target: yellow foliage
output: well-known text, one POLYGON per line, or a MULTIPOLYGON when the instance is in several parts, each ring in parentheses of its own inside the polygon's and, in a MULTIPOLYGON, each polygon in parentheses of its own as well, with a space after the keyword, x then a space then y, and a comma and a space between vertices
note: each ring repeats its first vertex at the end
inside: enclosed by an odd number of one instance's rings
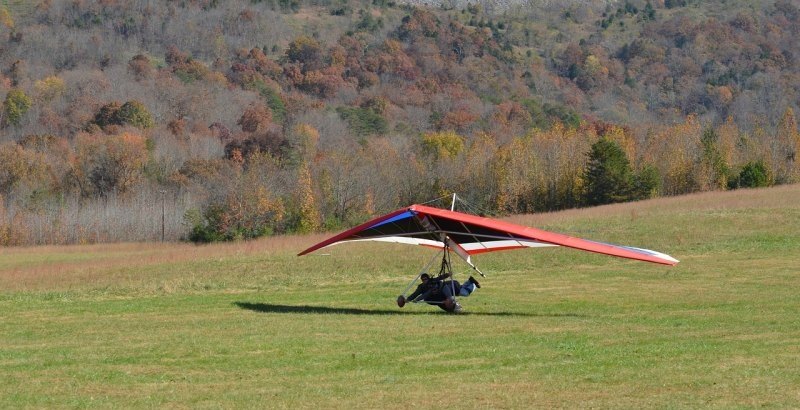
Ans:
POLYGON ((703 128, 695 116, 689 115, 683 123, 670 126, 655 132, 648 139, 648 145, 645 151, 645 162, 652 164, 658 169, 664 180, 663 192, 668 195, 672 195, 693 192, 699 188, 695 175, 699 175, 700 170, 695 168, 702 164, 698 157, 703 152, 701 139, 703 134, 703 128))
POLYGON ((733 120, 733 118, 729 116, 725 122, 716 131, 719 138, 718 141, 718 150, 724 162, 730 166, 745 162, 739 156, 737 150, 737 144, 740 138, 740 133, 738 127, 733 120))
POLYGON ((492 166, 492 173, 494 178, 496 191, 495 202, 496 207, 501 211, 515 213, 519 212, 518 205, 518 200, 527 190, 529 181, 523 178, 518 178, 515 171, 522 169, 521 162, 529 158, 525 153, 526 144, 522 138, 515 138, 511 142, 497 150, 492 166))
POLYGON ((265 215, 272 214, 275 221, 280 221, 283 219, 285 210, 282 201, 278 198, 272 198, 268 190, 263 186, 259 186, 256 190, 256 210, 259 215, 265 215))
POLYGON ((371 217, 375 215, 376 211, 375 212, 374 194, 371 189, 365 194, 364 207, 364 212, 367 216, 371 217))
POLYGON ((631 163, 635 165, 636 157, 636 144, 633 136, 626 132, 624 128, 614 125, 613 125, 605 132, 604 137, 618 144, 623 150, 631 163))
POLYGON ((773 158, 776 169, 776 180, 780 183, 790 183, 800 181, 800 132, 798 131, 796 119, 792 108, 788 107, 784 113, 778 125, 773 145, 773 158))
POLYGON ((12 29, 15 27, 15 23, 12 17, 6 7, 0 7, 0 24, 1 24, 10 29, 12 29))
POLYGON ((298 138, 300 147, 304 157, 308 161, 313 159, 316 155, 320 135, 318 130, 312 126, 307 124, 301 123, 294 128, 294 133, 298 138))
POLYGON ((399 41, 390 39, 388 39, 384 42, 383 46, 385 52, 391 54, 395 54, 403 52, 402 45, 399 41))
POLYGON ((41 80, 37 80, 34 85, 35 93, 37 100, 45 102, 51 101, 63 95, 66 90, 66 86, 64 80, 63 80, 57 76, 50 76, 41 80))
POLYGON ((306 163, 302 165, 299 171, 297 186, 297 194, 300 208, 299 213, 300 218, 297 229, 301 233, 308 233, 316 231, 320 225, 320 217, 318 212, 313 194, 312 187, 311 175, 306 163))
POLYGON ((443 131, 442 132, 425 133, 422 138, 422 144, 425 151, 439 159, 450 159, 454 158, 460 154, 464 147, 464 139, 454 131, 443 131))
POLYGON ((46 187, 52 182, 50 176, 50 168, 43 154, 28 150, 17 144, 5 144, 0 147, 0 189, 10 191, 21 185, 25 185, 42 187, 46 187))
POLYGON ((608 69, 602 65, 599 59, 594 55, 590 55, 585 59, 584 66, 584 70, 591 76, 604 75, 608 75, 608 69))
POLYGON ((210 83, 214 83, 223 86, 228 86, 228 81, 224 74, 220 72, 216 71, 212 71, 205 75, 205 80, 210 83))
POLYGON ((344 67, 346 63, 346 51, 342 46, 338 46, 332 48, 330 52, 330 63, 332 67, 344 67))

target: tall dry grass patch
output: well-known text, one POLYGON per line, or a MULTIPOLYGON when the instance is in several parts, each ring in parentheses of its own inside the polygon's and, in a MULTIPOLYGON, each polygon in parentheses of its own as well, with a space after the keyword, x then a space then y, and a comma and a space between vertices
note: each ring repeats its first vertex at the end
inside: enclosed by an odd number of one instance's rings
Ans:
MULTIPOLYGON (((127 283, 141 283, 156 276, 166 278, 179 273, 170 271, 170 266, 195 263, 200 264, 237 258, 266 257, 281 255, 291 256, 305 245, 305 238, 288 236, 240 242, 203 245, 184 243, 128 243, 0 248, 0 288, 17 291, 54 289, 63 290, 74 288, 116 286, 127 283)), ((203 275, 204 270, 198 267, 197 274, 203 275)))
POLYGON ((598 218, 621 216, 643 217, 648 215, 665 211, 701 211, 719 209, 780 208, 793 208, 800 207, 800 184, 794 184, 767 188, 712 192, 705 192, 673 197, 666 197, 640 201, 594 207, 535 214, 516 215, 504 219, 513 223, 532 226, 541 226, 571 219, 598 218))

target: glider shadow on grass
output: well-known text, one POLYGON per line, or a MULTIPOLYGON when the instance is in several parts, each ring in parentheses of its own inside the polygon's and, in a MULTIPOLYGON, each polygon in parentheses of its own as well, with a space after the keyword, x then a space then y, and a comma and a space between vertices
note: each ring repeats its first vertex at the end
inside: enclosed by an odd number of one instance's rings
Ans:
MULTIPOLYGON (((264 303, 234 302, 235 305, 242 309, 265 313, 336 314, 361 315, 416 315, 439 314, 449 314, 445 312, 436 310, 402 310, 346 308, 320 306, 298 305, 288 305, 264 303)), ((515 316, 526 317, 583 317, 583 315, 568 313, 541 314, 518 312, 466 312, 461 315, 490 316, 507 316, 511 317, 515 316)))

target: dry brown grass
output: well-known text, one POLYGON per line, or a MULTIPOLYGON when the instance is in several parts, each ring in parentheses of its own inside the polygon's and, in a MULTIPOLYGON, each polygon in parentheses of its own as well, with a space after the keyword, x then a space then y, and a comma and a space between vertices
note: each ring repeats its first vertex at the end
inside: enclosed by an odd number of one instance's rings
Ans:
POLYGON ((292 254, 302 247, 306 239, 295 236, 285 236, 243 242, 202 245, 183 243, 131 243, 4 248, 0 249, 0 288, 13 291, 53 289, 60 290, 91 284, 98 286, 118 284, 132 279, 132 275, 160 265, 173 265, 189 262, 198 262, 265 255, 292 254))
POLYGON ((696 211, 759 208, 769 209, 800 206, 800 184, 795 184, 759 189, 744 189, 732 191, 710 192, 705 192, 681 196, 660 198, 635 202, 536 214, 528 214, 512 216, 504 219, 510 222, 524 225, 539 226, 566 220, 620 216, 642 217, 667 210, 674 211, 696 211))

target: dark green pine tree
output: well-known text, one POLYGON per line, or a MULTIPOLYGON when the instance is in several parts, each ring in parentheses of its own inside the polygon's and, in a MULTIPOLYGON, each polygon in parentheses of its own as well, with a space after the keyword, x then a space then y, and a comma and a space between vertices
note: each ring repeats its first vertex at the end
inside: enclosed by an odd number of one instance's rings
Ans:
POLYGON ((604 138, 592 145, 585 174, 586 186, 586 204, 591 205, 598 205, 628 201, 633 193, 634 177, 629 161, 624 151, 616 142, 604 138))

